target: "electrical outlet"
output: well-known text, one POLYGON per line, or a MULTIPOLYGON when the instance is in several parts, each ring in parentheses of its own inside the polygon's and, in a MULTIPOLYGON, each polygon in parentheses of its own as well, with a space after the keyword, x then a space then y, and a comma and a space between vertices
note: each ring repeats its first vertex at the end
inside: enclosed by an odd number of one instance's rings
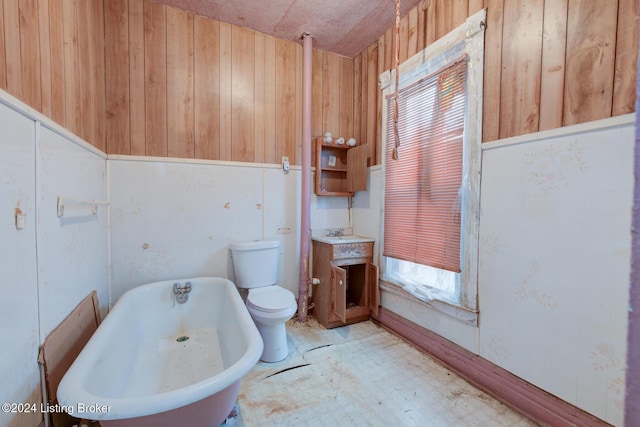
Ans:
POLYGON ((291 226, 279 226, 276 231, 278 235, 279 234, 291 234, 292 230, 291 226))

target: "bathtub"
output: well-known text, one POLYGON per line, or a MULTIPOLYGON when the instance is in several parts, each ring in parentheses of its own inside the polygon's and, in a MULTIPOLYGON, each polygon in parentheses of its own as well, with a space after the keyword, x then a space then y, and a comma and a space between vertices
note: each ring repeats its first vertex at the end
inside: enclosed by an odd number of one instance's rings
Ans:
POLYGON ((240 379, 257 363, 263 350, 263 342, 233 283, 226 278, 199 278, 164 281, 140 286, 125 293, 117 302, 60 382, 57 392, 59 408, 77 417, 100 421, 102 427, 134 426, 138 427, 217 426, 228 416, 237 398, 240 379), (183 304, 176 303, 172 285, 177 282, 182 284, 189 281, 193 284, 188 301, 183 304))

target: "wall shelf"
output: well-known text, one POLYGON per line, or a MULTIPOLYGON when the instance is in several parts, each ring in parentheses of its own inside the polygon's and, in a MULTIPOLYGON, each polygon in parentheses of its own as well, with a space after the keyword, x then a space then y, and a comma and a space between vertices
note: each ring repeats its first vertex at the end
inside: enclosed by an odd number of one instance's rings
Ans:
POLYGON ((316 161, 315 194, 323 196, 353 196, 354 192, 367 189, 367 145, 362 145, 351 147, 345 144, 336 144, 335 139, 328 143, 321 137, 316 137, 315 141, 316 147, 316 161))

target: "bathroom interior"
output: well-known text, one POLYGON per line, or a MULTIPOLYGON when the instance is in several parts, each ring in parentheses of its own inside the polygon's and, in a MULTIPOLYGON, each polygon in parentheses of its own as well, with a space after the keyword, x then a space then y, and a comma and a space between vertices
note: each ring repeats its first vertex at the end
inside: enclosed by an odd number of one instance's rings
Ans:
MULTIPOLYGON (((299 298, 304 257, 320 247, 316 238, 334 234, 364 236, 372 242, 370 258, 378 273, 378 305, 366 315, 362 327, 388 330, 536 422, 546 425, 633 425, 640 411, 625 394, 628 369, 639 370, 637 361, 627 367, 632 247, 636 82, 638 50, 638 3, 633 0, 402 0, 399 25, 395 27, 395 1, 331 1, 310 12, 304 0, 250 2, 155 0, 3 0, 0 9, 0 265, 2 276, 0 306, 0 402, 41 402, 43 387, 37 353, 47 337, 92 290, 96 291, 103 318, 126 291, 156 281, 206 276, 235 278, 230 247, 235 241, 278 240, 278 284, 299 298), (472 192, 479 218, 462 242, 470 256, 473 278, 453 302, 432 293, 420 298, 393 281, 384 251, 385 150, 390 142, 385 103, 395 75, 396 33, 399 64, 411 63, 423 50, 444 45, 452 33, 479 18, 479 48, 471 59, 470 86, 479 92, 468 97, 478 105, 464 132, 478 143, 477 188, 472 192), (366 147, 366 187, 349 195, 324 195, 316 189, 316 142, 328 132, 366 147), (302 33, 312 35, 311 70, 305 70, 302 33), (90 200, 90 214, 60 215, 61 199, 70 211, 90 200), (305 72, 311 84, 310 94, 304 94, 305 72), (303 211, 308 210, 308 240, 303 211)), ((0 427, 44 426, 43 412, 0 412, 0 427)), ((320 335, 339 329, 326 329, 314 301, 313 258, 308 263, 309 304, 304 310, 320 335)), ((287 335, 300 328, 299 310, 287 324, 287 335)), ((354 267, 353 276, 366 274, 354 267)))

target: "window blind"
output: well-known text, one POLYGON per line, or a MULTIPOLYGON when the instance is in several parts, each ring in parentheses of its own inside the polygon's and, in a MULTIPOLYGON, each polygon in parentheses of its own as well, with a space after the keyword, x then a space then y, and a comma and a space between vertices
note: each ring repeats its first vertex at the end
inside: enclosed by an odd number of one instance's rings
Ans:
MULTIPOLYGON (((460 273, 461 209, 458 195, 462 182, 464 117, 465 118, 467 61, 464 57, 434 73, 398 91, 398 131, 399 137, 398 160, 391 159, 394 145, 393 126, 387 126, 385 164, 384 255, 403 260, 460 273)), ((387 98, 387 123, 392 123, 394 95, 387 98)))

